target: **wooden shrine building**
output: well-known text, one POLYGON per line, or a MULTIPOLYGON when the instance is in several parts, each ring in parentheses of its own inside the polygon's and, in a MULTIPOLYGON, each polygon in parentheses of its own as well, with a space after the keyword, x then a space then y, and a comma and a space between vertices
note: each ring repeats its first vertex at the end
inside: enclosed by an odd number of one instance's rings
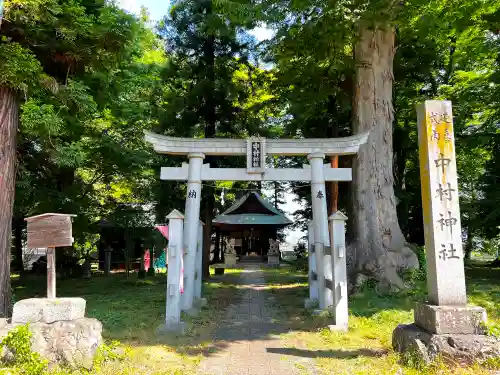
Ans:
POLYGON ((234 248, 238 256, 248 255, 254 253, 265 259, 269 248, 269 239, 277 240, 277 231, 292 223, 292 221, 270 203, 255 192, 252 192, 247 194, 239 200, 223 213, 214 218, 213 223, 216 235, 214 261, 220 260, 225 249, 226 240, 234 239, 234 248))

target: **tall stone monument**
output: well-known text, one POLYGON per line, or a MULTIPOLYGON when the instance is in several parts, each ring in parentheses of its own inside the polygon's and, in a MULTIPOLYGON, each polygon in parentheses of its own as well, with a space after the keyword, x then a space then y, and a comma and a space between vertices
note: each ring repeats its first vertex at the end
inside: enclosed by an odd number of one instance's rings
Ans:
POLYGON ((451 101, 426 101, 417 109, 421 182, 421 188, 427 261, 427 277, 428 299, 423 303, 417 304, 414 311, 415 324, 398 326, 393 333, 393 347, 400 352, 414 351, 427 363, 440 354, 462 360, 479 360, 489 356, 500 355, 500 342, 493 338, 482 335, 482 324, 487 320, 484 308, 467 305, 464 268, 464 258, 462 246, 458 187, 451 101))

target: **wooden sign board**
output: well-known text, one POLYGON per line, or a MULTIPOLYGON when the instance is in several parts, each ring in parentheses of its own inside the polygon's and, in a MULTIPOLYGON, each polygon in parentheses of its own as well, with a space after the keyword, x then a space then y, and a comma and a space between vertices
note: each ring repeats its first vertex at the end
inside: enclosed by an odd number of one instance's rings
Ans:
POLYGON ((44 248, 57 247, 72 246, 73 242, 72 233, 72 225, 71 218, 77 215, 59 214, 48 213, 31 217, 25 219, 27 222, 27 248, 44 248))

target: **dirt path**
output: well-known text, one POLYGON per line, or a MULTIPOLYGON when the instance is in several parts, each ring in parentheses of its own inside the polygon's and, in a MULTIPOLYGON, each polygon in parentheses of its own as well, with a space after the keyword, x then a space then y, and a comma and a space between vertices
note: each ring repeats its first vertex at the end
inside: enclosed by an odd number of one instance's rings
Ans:
POLYGON ((288 352, 283 341, 279 339, 279 334, 287 332, 286 328, 277 323, 272 310, 268 302, 271 298, 264 288, 266 284, 263 273, 258 265, 246 265, 241 274, 240 284, 245 291, 241 299, 235 296, 236 302, 228 307, 225 319, 221 321, 215 335, 215 342, 216 352, 205 358, 200 362, 199 375, 223 375, 227 374, 236 375, 276 375, 280 374, 291 375, 311 374, 314 367, 310 358, 297 357, 285 354, 288 352))

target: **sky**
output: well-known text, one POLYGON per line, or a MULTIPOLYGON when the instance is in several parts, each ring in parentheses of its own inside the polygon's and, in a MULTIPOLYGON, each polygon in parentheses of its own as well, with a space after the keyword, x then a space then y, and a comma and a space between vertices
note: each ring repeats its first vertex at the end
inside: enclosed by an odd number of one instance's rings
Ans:
MULTIPOLYGON (((147 8, 150 16, 153 21, 157 21, 167 14, 169 7, 169 0, 117 0, 118 5, 129 12, 139 14, 141 7, 143 6, 147 8)), ((256 28, 250 32, 253 35, 260 41, 272 38, 274 34, 272 30, 264 26, 256 28)), ((293 220, 290 216, 291 213, 300 208, 301 207, 292 201, 294 195, 286 194, 287 203, 279 207, 288 214, 289 218, 293 220)), ((287 241, 292 247, 297 243, 298 239, 305 234, 299 231, 287 232, 287 241)))
MULTIPOLYGON (((167 14, 169 7, 169 0, 117 0, 118 5, 130 12, 134 13, 139 14, 141 7, 143 6, 147 8, 149 12, 151 19, 154 21, 160 20, 163 16, 167 14)), ((250 33, 256 37, 260 41, 272 38, 273 36, 273 31, 265 27, 258 27, 253 30, 250 33)))

